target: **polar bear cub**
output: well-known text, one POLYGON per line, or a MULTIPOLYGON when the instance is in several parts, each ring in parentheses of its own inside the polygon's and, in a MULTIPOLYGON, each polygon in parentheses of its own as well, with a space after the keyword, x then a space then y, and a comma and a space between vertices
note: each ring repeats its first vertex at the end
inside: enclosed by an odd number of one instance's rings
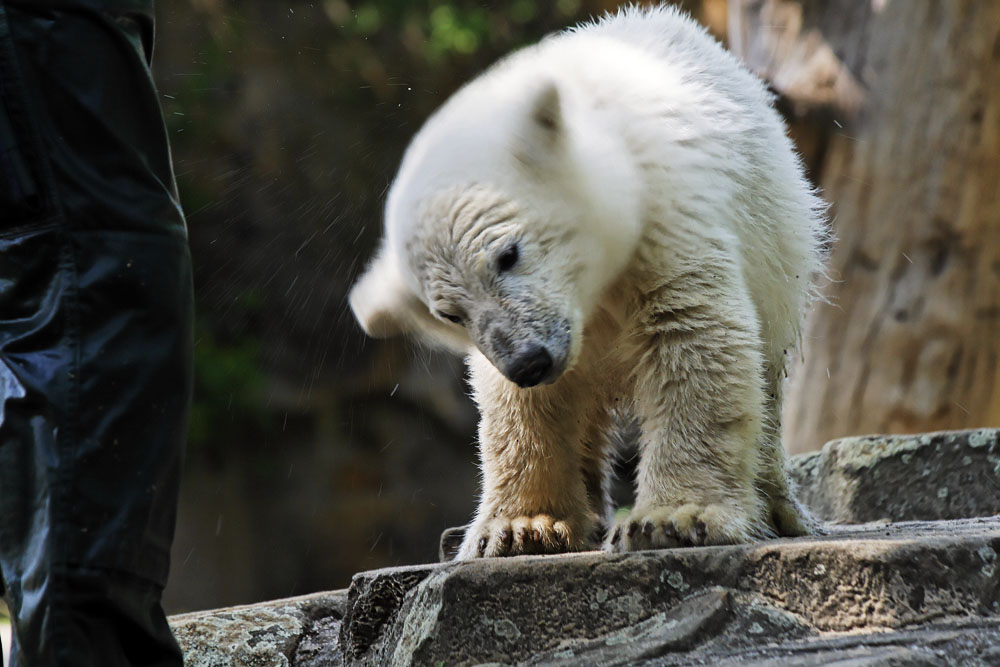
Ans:
POLYGON ((376 257, 350 293, 350 303, 363 328, 373 337, 409 333, 467 355, 470 379, 481 414, 482 496, 459 553, 460 559, 589 549, 606 531, 605 548, 613 551, 745 542, 770 536, 808 534, 814 525, 790 493, 780 436, 780 409, 787 354, 796 342, 824 241, 823 205, 810 187, 765 87, 692 20, 670 8, 629 9, 554 36, 505 58, 450 98, 413 138, 388 196, 384 238, 376 257), (612 525, 606 490, 609 430, 617 413, 633 414, 641 426, 636 501, 631 511, 612 525))

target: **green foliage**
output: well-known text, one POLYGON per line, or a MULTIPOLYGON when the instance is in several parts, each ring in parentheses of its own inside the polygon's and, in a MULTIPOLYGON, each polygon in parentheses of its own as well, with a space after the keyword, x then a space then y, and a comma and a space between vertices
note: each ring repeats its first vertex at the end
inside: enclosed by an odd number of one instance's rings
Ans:
POLYGON ((537 37, 530 24, 540 20, 548 27, 574 17, 580 9, 580 0, 563 0, 541 3, 534 0, 508 0, 504 2, 484 3, 465 0, 404 2, 397 0, 369 0, 357 2, 342 0, 327 0, 324 4, 328 17, 345 35, 371 37, 387 32, 402 34, 410 44, 420 44, 420 49, 412 49, 430 65, 440 65, 451 58, 475 54, 485 47, 502 48, 507 40, 517 44, 537 37))
POLYGON ((479 6, 463 10, 447 4, 441 4, 429 13, 429 36, 426 53, 428 60, 437 61, 452 52, 464 54, 473 54, 488 35, 490 23, 487 11, 479 6))

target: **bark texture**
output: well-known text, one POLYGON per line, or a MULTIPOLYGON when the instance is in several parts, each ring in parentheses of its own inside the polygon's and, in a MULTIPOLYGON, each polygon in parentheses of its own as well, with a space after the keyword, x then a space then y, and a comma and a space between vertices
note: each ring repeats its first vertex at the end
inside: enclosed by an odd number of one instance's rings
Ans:
POLYGON ((840 62, 825 61, 822 71, 832 71, 856 86, 831 84, 811 97, 788 88, 793 101, 826 113, 813 114, 813 122, 828 123, 817 131, 829 136, 813 164, 825 198, 832 203, 831 218, 836 241, 829 264, 828 304, 818 304, 810 316, 804 343, 804 362, 795 372, 785 408, 786 445, 793 452, 814 450, 831 438, 861 433, 899 433, 1000 425, 1000 103, 1000 3, 976 1, 833 0, 825 2, 742 1, 730 6, 730 27, 735 46, 762 75, 795 68, 786 62, 812 42, 812 53, 824 53, 840 62), (853 16, 852 28, 846 28, 842 17, 853 16), (827 46, 816 46, 820 34, 827 46))

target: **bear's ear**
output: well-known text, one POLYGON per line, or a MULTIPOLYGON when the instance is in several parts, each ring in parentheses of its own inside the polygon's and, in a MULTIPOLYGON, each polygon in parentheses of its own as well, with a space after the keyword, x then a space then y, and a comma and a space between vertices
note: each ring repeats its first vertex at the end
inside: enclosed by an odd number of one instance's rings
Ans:
POLYGON ((383 248, 368 268, 351 289, 349 302, 355 316, 367 334, 375 338, 385 338, 403 334, 414 334, 431 347, 442 347, 459 354, 466 354, 472 344, 464 328, 447 325, 431 315, 426 306, 403 281, 396 263, 383 248))
POLYGON ((553 141, 563 130, 563 124, 561 104, 559 91, 555 83, 551 81, 545 81, 535 95, 531 109, 531 119, 537 130, 547 135, 553 141))
POLYGON ((566 130, 559 90, 553 81, 545 80, 535 90, 529 101, 524 114, 514 154, 522 164, 535 169, 548 165, 551 158, 558 150, 563 141, 566 130))
POLYGON ((384 338, 406 333, 410 330, 407 314, 412 307, 411 301, 418 299, 404 283, 394 262, 383 247, 378 253, 374 260, 352 288, 349 295, 349 302, 354 315, 367 334, 376 338, 384 338))

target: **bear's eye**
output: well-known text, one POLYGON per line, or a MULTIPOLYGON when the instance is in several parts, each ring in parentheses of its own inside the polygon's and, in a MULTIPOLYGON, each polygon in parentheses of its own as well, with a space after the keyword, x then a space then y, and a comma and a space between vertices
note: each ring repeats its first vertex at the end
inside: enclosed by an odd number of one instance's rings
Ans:
POLYGON ((461 325, 463 321, 461 317, 457 315, 441 312, 443 311, 438 311, 438 314, 441 318, 446 319, 456 324, 461 325))
POLYGON ((498 269, 501 272, 506 272, 513 268, 517 263, 519 256, 518 244, 512 244, 500 254, 497 261, 498 269))

